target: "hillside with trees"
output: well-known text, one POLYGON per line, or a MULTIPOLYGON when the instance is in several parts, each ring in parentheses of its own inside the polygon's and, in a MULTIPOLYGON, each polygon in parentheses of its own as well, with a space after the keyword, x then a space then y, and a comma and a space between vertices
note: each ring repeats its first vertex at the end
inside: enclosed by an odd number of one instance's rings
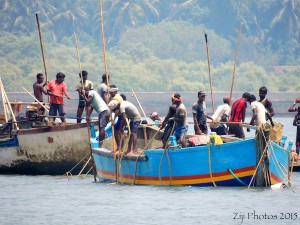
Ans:
MULTIPOLYGON (((208 66, 204 33, 208 34, 208 46, 210 58, 213 89, 217 91, 226 91, 230 88, 239 29, 241 26, 241 34, 237 60, 234 91, 255 91, 264 84, 271 91, 297 91, 300 87, 297 76, 300 72, 300 19, 300 0, 271 0, 249 1, 230 0, 226 1, 210 0, 159 0, 103 0, 103 12, 108 66, 111 82, 117 85, 121 90, 128 91, 132 88, 136 91, 196 91, 200 89, 209 90, 208 66)), ((104 71, 100 19, 100 8, 98 0, 60 0, 1 0, 0 5, 0 61, 2 69, 2 79, 7 91, 22 91, 22 87, 30 88, 35 79, 36 73, 44 72, 35 13, 38 13, 40 20, 49 79, 54 79, 56 73, 60 71, 66 74, 66 82, 71 92, 80 78, 74 36, 75 30, 78 38, 82 67, 89 72, 89 79, 96 83, 100 83, 100 78, 104 71)))

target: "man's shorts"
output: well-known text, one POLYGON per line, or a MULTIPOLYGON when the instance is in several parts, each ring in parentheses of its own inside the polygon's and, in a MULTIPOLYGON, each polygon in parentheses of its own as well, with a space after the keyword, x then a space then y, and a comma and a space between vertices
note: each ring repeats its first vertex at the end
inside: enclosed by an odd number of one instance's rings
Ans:
POLYGON ((178 140, 183 141, 181 140, 185 139, 187 131, 188 131, 188 126, 180 126, 176 125, 174 131, 175 129, 174 136, 176 137, 176 141, 180 141, 178 140))
POLYGON ((131 133, 137 133, 138 127, 140 125, 141 121, 133 121, 135 122, 130 122, 130 127, 131 133))
POLYGON ((65 108, 63 104, 52 104, 50 105, 49 116, 57 116, 57 110, 60 116, 64 116, 66 113, 65 108))
POLYGON ((230 124, 229 127, 229 132, 227 133, 232 134, 234 134, 236 137, 241 138, 245 138, 245 135, 242 127, 238 124, 230 124))
POLYGON ((98 116, 98 124, 99 128, 105 128, 107 125, 109 121, 110 114, 109 110, 105 110, 101 112, 100 112, 98 116))
POLYGON ((114 126, 115 131, 117 131, 117 132, 121 130, 122 123, 123 117, 123 115, 119 115, 117 118, 117 121, 114 126))

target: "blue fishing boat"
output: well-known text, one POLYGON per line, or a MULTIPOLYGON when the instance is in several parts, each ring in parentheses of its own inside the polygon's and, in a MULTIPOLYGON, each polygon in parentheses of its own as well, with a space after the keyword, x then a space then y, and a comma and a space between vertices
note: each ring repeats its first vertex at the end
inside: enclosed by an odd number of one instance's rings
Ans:
MULTIPOLYGON (((161 137, 161 131, 154 127, 146 126, 141 126, 138 130, 138 155, 124 155, 120 154, 116 155, 113 150, 113 143, 111 138, 106 139, 100 149, 93 126, 91 128, 92 136, 90 140, 98 177, 101 181, 116 182, 129 184, 146 185, 166 185, 179 186, 183 185, 196 186, 270 186, 275 184, 282 183, 289 185, 290 177, 289 167, 290 161, 290 156, 289 151, 272 141, 268 141, 268 147, 264 148, 259 147, 258 142, 255 138, 243 139, 224 137, 224 141, 219 142, 220 136, 213 135, 209 137, 206 142, 197 146, 182 148, 171 142, 169 147, 165 149, 162 148, 161 137), (226 143, 227 138, 232 140, 226 143)), ((198 137, 190 134, 188 138, 198 137)))

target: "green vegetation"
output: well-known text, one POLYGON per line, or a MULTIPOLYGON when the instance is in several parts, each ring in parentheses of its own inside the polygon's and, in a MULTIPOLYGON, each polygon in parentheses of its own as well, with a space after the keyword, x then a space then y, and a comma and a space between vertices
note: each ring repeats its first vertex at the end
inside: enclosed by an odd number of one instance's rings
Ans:
MULTIPOLYGON (((300 44, 299 1, 291 0, 278 1, 274 0, 248 1, 229 0, 225 2, 216 0, 208 1, 133 0, 129 1, 117 0, 104 0, 104 22, 107 50, 108 68, 112 83, 116 84, 122 91, 128 91, 132 88, 136 91, 196 91, 200 89, 209 90, 208 68, 204 32, 208 34, 208 43, 214 91, 230 91, 238 29, 242 25, 242 32, 237 61, 234 91, 257 91, 260 86, 265 85, 271 91, 298 91, 300 85, 298 81, 300 44), (283 65, 288 67, 274 67, 283 65)), ((99 1, 67 0, 63 1, 53 0, 17 0, 13 1, 3 0, 0 4, 0 62, 2 66, 2 79, 7 91, 22 91, 22 86, 30 89, 37 73, 44 72, 37 27, 34 13, 39 12, 43 35, 43 41, 49 79, 55 79, 56 73, 60 71, 66 73, 66 83, 72 92, 79 79, 78 75, 79 69, 73 32, 76 31, 79 44, 82 68, 89 72, 89 79, 96 83, 100 83, 100 78, 104 71, 99 14, 99 1)))

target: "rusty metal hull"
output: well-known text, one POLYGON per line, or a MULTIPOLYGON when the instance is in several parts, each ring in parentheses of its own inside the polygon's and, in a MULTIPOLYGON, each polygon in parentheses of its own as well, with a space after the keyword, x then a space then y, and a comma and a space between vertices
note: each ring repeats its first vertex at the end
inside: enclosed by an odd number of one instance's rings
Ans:
MULTIPOLYGON (((14 132, 10 140, 2 140, 0 144, 0 174, 15 174, 38 175, 61 175, 66 173, 82 159, 90 154, 90 148, 87 125, 85 122, 80 124, 68 124, 64 126, 60 126, 24 129, 14 132)), ((82 167, 78 166, 76 171, 72 171, 72 173, 77 173, 82 167)))

